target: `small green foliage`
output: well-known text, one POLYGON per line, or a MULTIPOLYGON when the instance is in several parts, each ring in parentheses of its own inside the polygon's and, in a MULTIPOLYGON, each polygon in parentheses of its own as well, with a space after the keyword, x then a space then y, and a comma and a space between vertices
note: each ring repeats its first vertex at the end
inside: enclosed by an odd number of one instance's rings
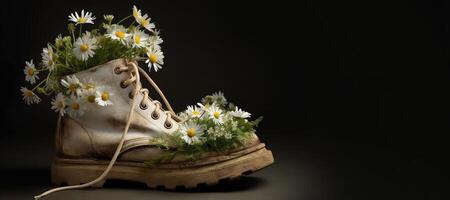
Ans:
POLYGON ((173 155, 183 155, 193 160, 199 157, 202 153, 209 152, 223 152, 245 145, 256 131, 255 129, 264 117, 260 117, 255 120, 248 120, 246 115, 239 115, 245 113, 250 114, 239 109, 241 113, 237 112, 237 107, 231 103, 228 104, 222 93, 217 93, 220 95, 209 95, 202 99, 201 107, 196 107, 194 111, 199 111, 203 114, 199 116, 193 117, 191 113, 194 106, 179 115, 190 119, 178 129, 175 133, 154 138, 150 140, 150 146, 161 149, 172 156, 165 155, 146 162, 148 164, 152 164, 164 162, 168 162, 176 156, 173 155), (187 131, 191 127, 197 127, 202 134, 191 138, 188 136, 187 131), (215 114, 210 111, 217 108, 222 112, 221 116, 222 122, 217 124, 213 118, 215 114))

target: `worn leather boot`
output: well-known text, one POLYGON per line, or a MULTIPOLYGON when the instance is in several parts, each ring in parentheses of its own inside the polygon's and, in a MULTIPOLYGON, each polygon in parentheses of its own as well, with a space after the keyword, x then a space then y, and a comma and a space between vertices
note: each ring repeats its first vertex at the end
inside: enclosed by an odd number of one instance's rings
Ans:
POLYGON ((65 183, 68 187, 57 188, 49 192, 90 186, 101 187, 106 179, 115 179, 142 182, 152 188, 161 188, 174 189, 178 187, 193 188, 199 185, 210 185, 218 183, 221 179, 231 179, 257 171, 269 165, 274 162, 271 151, 266 149, 264 143, 260 142, 254 133, 248 142, 231 150, 206 152, 195 158, 179 154, 175 155, 172 159, 152 164, 145 164, 145 161, 155 159, 170 153, 171 149, 164 149, 149 145, 151 139, 169 134, 173 134, 184 120, 175 114, 164 96, 157 86, 143 70, 137 66, 136 62, 128 62, 123 59, 117 59, 75 74, 81 80, 90 80, 109 87, 112 94, 111 99, 115 106, 97 108, 92 112, 87 112, 81 117, 73 117, 66 115, 58 119, 56 135, 56 149, 57 155, 52 164, 51 173, 52 183, 59 185, 65 183), (141 81, 142 75, 146 78, 163 99, 167 109, 163 109, 160 102, 152 99, 149 95, 149 90, 142 88, 141 81))

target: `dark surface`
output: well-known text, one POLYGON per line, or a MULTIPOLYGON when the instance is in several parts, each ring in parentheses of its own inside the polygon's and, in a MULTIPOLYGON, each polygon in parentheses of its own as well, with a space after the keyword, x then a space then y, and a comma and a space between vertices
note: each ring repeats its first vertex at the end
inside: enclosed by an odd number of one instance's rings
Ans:
MULTIPOLYGON (((201 192, 173 192, 150 190, 132 183, 113 182, 104 190, 71 191, 53 195, 52 199, 171 199, 344 199, 449 199, 449 173, 450 165, 448 161, 450 124, 449 87, 449 41, 450 3, 446 1, 390 1, 386 3, 361 1, 302 1, 297 4, 282 1, 266 2, 228 1, 137 1, 136 5, 151 15, 161 30, 164 41, 162 48, 166 57, 163 71, 151 74, 179 112, 187 105, 196 103, 202 96, 221 89, 228 98, 256 116, 265 115, 258 133, 274 152, 276 164, 245 179, 201 192), (199 75, 207 78, 195 79, 199 75)), ((128 1, 64 1, 25 1, 2 1, 0 41, 2 68, 0 83, 3 87, 1 101, 0 167, 1 175, 0 199, 27 199, 49 188, 49 166, 53 152, 53 136, 56 115, 50 109, 48 98, 40 105, 29 107, 21 102, 19 88, 24 84, 22 68, 26 59, 39 60, 41 48, 60 33, 64 33, 69 13, 83 9, 94 12, 98 19, 104 14, 112 13, 118 18, 128 15, 133 4, 128 1)))
MULTIPOLYGON (((275 164, 267 168, 240 179, 215 186, 201 189, 180 191, 166 191, 149 189, 143 184, 120 181, 108 181, 103 189, 96 189, 65 191, 51 195, 48 199, 153 199, 184 199, 188 200, 209 199, 259 199, 263 200, 284 199, 309 199, 371 199, 375 200, 384 199, 449 199, 448 189, 450 185, 447 178, 437 169, 422 159, 410 158, 401 152, 397 152, 387 148, 378 148, 368 144, 358 144, 359 153, 354 151, 355 146, 344 143, 333 145, 319 137, 325 130, 303 132, 292 132, 293 136, 288 141, 278 136, 286 133, 279 131, 265 132, 266 137, 272 139, 268 142, 268 148, 272 150, 275 158, 275 164)), ((40 168, 17 168, 1 171, 2 179, 0 190, 0 199, 29 199, 33 196, 51 188, 48 162, 45 161, 40 168)))

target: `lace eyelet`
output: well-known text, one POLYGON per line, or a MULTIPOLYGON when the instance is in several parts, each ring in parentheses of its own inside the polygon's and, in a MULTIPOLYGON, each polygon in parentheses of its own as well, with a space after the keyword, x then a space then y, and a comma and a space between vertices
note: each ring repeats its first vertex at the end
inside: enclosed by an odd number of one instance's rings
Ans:
POLYGON ((171 123, 168 121, 167 120, 164 124, 164 126, 167 130, 168 129, 172 128, 172 123, 171 123))
POLYGON ((121 71, 119 66, 116 66, 114 69, 114 73, 117 74, 117 75, 122 73, 122 71, 121 71))
POLYGON ((120 87, 123 88, 127 88, 128 86, 129 85, 125 85, 125 81, 121 81, 120 83, 120 87))
POLYGON ((159 119, 160 116, 156 110, 152 112, 151 115, 152 119, 156 120, 159 119))
POLYGON ((140 103, 140 107, 142 110, 146 110, 148 108, 147 104, 143 103, 140 103))
POLYGON ((134 98, 134 94, 131 90, 128 95, 129 98, 132 99, 134 98))

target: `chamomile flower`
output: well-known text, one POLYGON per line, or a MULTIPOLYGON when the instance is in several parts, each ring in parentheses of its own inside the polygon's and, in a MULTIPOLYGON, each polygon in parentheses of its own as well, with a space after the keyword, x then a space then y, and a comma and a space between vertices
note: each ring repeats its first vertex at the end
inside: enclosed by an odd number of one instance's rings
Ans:
POLYGON ((203 131, 201 127, 195 123, 189 122, 186 124, 182 125, 180 129, 181 129, 182 136, 180 137, 188 144, 193 144, 201 141, 199 137, 203 135, 203 131))
POLYGON ((151 18, 146 14, 142 15, 141 12, 141 10, 138 10, 136 6, 133 6, 133 15, 137 23, 149 31, 153 31, 153 30, 155 27, 154 23, 150 23, 151 18))
POLYGON ((234 111, 231 111, 230 114, 235 117, 242 118, 248 118, 252 115, 251 114, 242 110, 236 106, 234 111))
POLYGON ((195 106, 188 106, 186 111, 189 116, 189 117, 194 118, 199 118, 202 114, 202 112, 199 107, 195 106))
POLYGON ((105 106, 112 105, 111 96, 113 95, 111 91, 108 87, 102 87, 97 90, 96 95, 95 101, 96 101, 98 105, 103 106, 105 106))
POLYGON ((163 61, 164 57, 163 53, 161 50, 155 49, 147 48, 147 53, 148 59, 144 62, 147 63, 148 63, 149 70, 150 72, 153 66, 154 71, 156 72, 159 70, 157 69, 162 69, 162 65, 165 63, 163 61))
POLYGON ((76 117, 84 115, 85 110, 83 102, 83 99, 79 98, 75 96, 71 96, 68 101, 67 110, 68 114, 72 117, 76 117))
POLYGON ((61 85, 62 85, 66 88, 67 88, 66 94, 73 96, 80 96, 82 91, 82 85, 78 78, 74 75, 70 76, 67 76, 66 78, 67 80, 62 79, 61 81, 61 85))
POLYGON ((36 103, 36 104, 40 102, 42 100, 32 91, 25 87, 21 87, 21 90, 20 90, 22 93, 23 99, 27 105, 32 105, 30 104, 36 103))
POLYGON ((26 65, 24 71, 25 76, 25 80, 30 82, 31 84, 35 84, 37 79, 39 79, 38 75, 39 73, 36 69, 32 59, 30 62, 25 61, 26 65))
POLYGON ((220 104, 225 105, 227 103, 227 99, 225 97, 223 92, 219 91, 220 92, 213 93, 211 96, 213 101, 220 104))
POLYGON ((133 34, 131 38, 131 43, 133 47, 140 48, 145 47, 148 41, 149 37, 148 35, 136 28, 133 33, 133 34))
POLYGON ((122 44, 126 45, 126 42, 130 36, 130 35, 131 34, 127 33, 127 29, 123 26, 121 25, 113 24, 113 26, 112 24, 108 30, 108 34, 107 32, 106 36, 114 40, 118 40, 118 41, 122 42, 122 44))
POLYGON ((76 58, 81 60, 84 61, 88 60, 89 58, 94 56, 95 52, 94 51, 97 47, 96 42, 97 42, 96 38, 91 36, 90 32, 86 32, 81 38, 78 38, 74 44, 73 52, 76 58))
POLYGON ((97 19, 93 16, 92 17, 92 13, 88 12, 85 13, 83 9, 81 12, 81 16, 80 14, 79 16, 77 12, 73 13, 70 14, 72 15, 67 16, 70 18, 67 20, 74 22, 78 25, 79 24, 83 24, 87 23, 94 24, 93 20, 97 19))
POLYGON ((97 82, 96 82, 91 79, 90 79, 87 81, 86 81, 82 79, 81 81, 83 84, 82 95, 81 95, 85 102, 89 104, 96 104, 97 92, 98 87, 99 89, 97 82))
POLYGON ((214 123, 219 124, 223 124, 224 121, 223 118, 224 115, 222 110, 218 107, 216 105, 212 105, 208 110, 209 114, 209 118, 213 120, 214 123))
POLYGON ((211 105, 207 104, 197 103, 197 104, 200 109, 201 110, 205 112, 209 113, 209 109, 211 108, 211 105))
POLYGON ((150 36, 149 40, 149 44, 150 48, 158 50, 161 50, 160 44, 164 42, 163 41, 162 38, 158 35, 152 35, 154 36, 150 36))
POLYGON ((55 110, 55 112, 58 112, 61 116, 65 116, 64 115, 66 111, 65 109, 66 107, 66 100, 65 96, 61 93, 58 93, 55 98, 55 99, 52 100, 51 105, 52 105, 51 109, 55 110))
POLYGON ((94 88, 90 88, 88 89, 84 89, 82 93, 82 96, 86 102, 91 104, 96 103, 97 93, 96 89, 94 88))
POLYGON ((43 52, 41 54, 42 58, 42 62, 43 62, 45 67, 50 71, 53 71, 55 68, 54 53, 52 48, 49 43, 47 46, 47 48, 43 48, 43 52))

